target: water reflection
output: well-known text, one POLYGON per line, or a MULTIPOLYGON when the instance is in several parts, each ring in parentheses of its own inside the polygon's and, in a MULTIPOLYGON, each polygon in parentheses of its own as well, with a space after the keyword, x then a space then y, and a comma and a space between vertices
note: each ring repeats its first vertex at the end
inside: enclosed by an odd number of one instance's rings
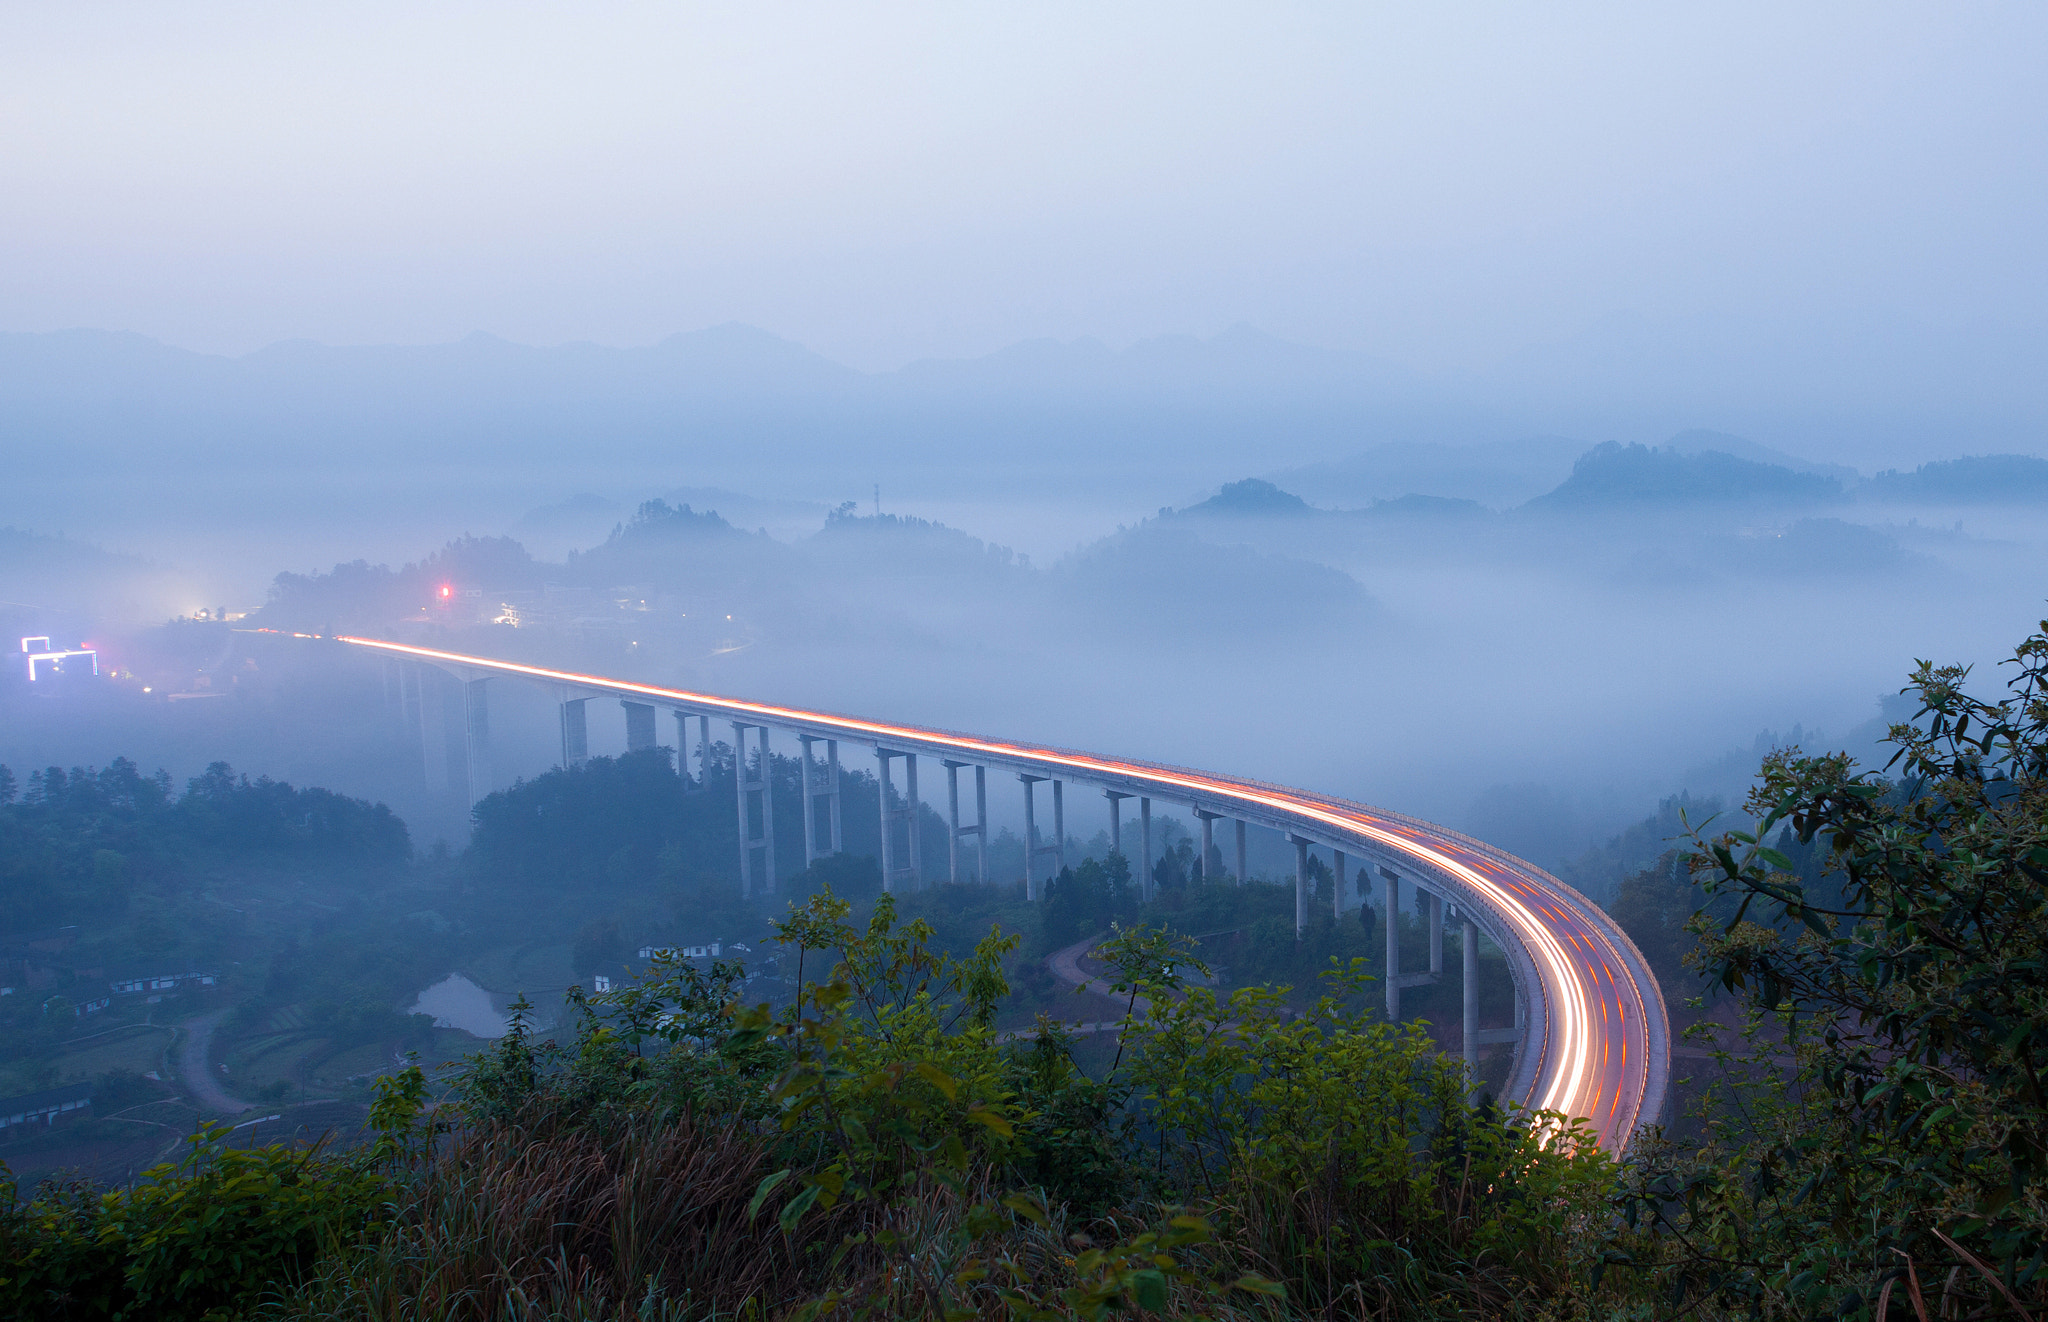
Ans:
POLYGON ((506 1016, 493 1006, 490 993, 459 973, 451 973, 448 977, 422 991, 411 1008, 411 1013, 432 1015, 436 1027, 457 1028, 484 1040, 503 1037, 509 1029, 506 1016))

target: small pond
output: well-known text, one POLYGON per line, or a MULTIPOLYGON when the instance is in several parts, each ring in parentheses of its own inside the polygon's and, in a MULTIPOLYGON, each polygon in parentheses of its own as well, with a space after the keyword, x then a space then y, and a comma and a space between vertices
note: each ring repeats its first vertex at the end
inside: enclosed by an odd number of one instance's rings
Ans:
POLYGON ((490 993, 459 973, 451 973, 448 977, 421 991, 409 1013, 432 1015, 436 1027, 445 1027, 463 1030, 479 1038, 492 1039, 503 1037, 509 1028, 505 1014, 494 1006, 490 993))

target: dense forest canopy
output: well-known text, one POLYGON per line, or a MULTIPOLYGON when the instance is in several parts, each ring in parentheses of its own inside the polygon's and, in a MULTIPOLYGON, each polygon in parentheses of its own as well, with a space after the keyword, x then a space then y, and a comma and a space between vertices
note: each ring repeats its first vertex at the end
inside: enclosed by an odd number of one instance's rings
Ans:
POLYGON ((0 766, 0 932, 90 920, 102 922, 125 911, 134 883, 171 884, 221 860, 298 859, 371 866, 396 865, 411 855, 407 828, 388 808, 317 788, 302 789, 264 777, 252 781, 217 761, 178 792, 166 772, 144 775, 124 757, 101 769, 48 767, 34 772, 20 785, 9 769, 0 766))

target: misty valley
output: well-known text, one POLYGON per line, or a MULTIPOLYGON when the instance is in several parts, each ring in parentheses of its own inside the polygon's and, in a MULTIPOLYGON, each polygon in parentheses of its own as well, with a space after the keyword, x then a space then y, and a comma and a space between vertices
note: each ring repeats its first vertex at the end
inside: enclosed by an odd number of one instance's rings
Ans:
MULTIPOLYGON (((920 1064, 942 1088, 919 1102, 888 1088, 890 1123, 926 1134, 970 1068, 992 1088, 968 1131, 1016 1143, 1048 1212, 1085 1220, 1150 1141, 1185 1175, 1226 1156, 1145 1100, 1196 1031, 1266 1052, 1307 1031, 1372 1050, 1452 1071, 1481 1103, 1427 1122, 1450 1135, 1507 1102, 1535 1061, 1516 952, 1455 903, 1255 820, 1231 840, 1197 795, 1133 797, 1043 786, 1028 822, 1016 776, 985 778, 967 818, 932 758, 921 793, 850 741, 810 747, 635 699, 674 691, 990 733, 1317 785, 1396 810, 1423 811, 1549 871, 1619 926, 1670 1021, 1671 1092, 1652 1107, 1666 1145, 1710 1143, 1717 1108, 1748 1084, 1731 1044, 1784 1053, 1796 1039, 1710 991, 1695 913, 1733 920, 1735 894, 1704 885, 1688 850, 1763 813, 1752 787, 1786 758, 1843 746, 1870 763, 1923 707, 1910 696, 1830 692, 1812 705, 1840 734, 1791 727, 1731 738, 1742 704, 1693 669, 1717 648, 1745 649, 1793 691, 1855 682, 1834 662, 1881 646, 1889 619, 1936 619, 1959 646, 2026 616, 2008 568, 2038 551, 2048 460, 1960 459, 1867 478, 1697 432, 1660 447, 1589 446, 1554 485, 1506 508, 1426 490, 1335 503, 1380 481, 1496 492, 1529 481, 1498 454, 1414 445, 1228 484, 1041 562, 932 519, 694 488, 620 502, 584 494, 532 509, 501 534, 461 536, 398 568, 365 560, 276 574, 261 602, 225 601, 147 620, 180 573, 62 537, 5 532, 6 619, 26 658, 0 685, 0 899, 4 901, 0 1154, 24 1189, 46 1175, 126 1187, 199 1138, 260 1162, 314 1143, 328 1162, 388 1162, 395 1115, 548 1108, 553 1145, 587 1132, 587 1087, 649 1088, 700 1117, 815 1085, 753 1061, 749 1022, 801 1024, 813 998, 833 1051, 933 1013, 979 1027, 920 1064), (625 697, 519 678, 520 668, 614 678, 625 697), (1739 600, 1755 617, 1723 639, 1705 626, 1739 600), (503 662, 495 679, 429 655, 503 662), (824 1027, 858 1003, 873 1027, 824 1027)), ((1560 1213, 1605 1188, 1601 1149, 1546 1141, 1540 1128, 1507 1131, 1558 1155, 1560 1213)), ((850 1176, 843 1155, 781 1211, 784 1240, 850 1176)), ((1785 866, 1823 889, 1837 883, 1823 844, 1782 835, 1785 866)), ((1160 1290, 1194 1299, 1203 1231, 1166 1255, 1160 1290)), ((1475 1298, 1507 1299, 1531 1282, 1462 1272, 1475 1298)), ((1285 1271, 1244 1277, 1245 1299, 1287 1292, 1285 1271)), ((1451 1219, 1439 1250, 1456 1256, 1483 1225, 1451 1219)), ((860 1167, 935 1158, 860 1146, 860 1167)), ((1225 1074, 1254 1080, 1272 1065, 1243 1058, 1225 1074)), ((720 1298, 761 1289, 742 1271, 720 1298)))

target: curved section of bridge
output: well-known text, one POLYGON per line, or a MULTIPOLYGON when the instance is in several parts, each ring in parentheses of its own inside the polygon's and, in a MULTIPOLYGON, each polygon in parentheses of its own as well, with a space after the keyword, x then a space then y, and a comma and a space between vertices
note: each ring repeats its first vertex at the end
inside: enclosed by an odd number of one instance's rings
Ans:
MULTIPOLYGON (((655 708, 673 710, 679 727, 695 718, 708 747, 710 718, 731 722, 741 755, 739 785, 744 877, 753 875, 747 844, 772 842, 772 825, 764 820, 758 836, 748 824, 747 795, 763 786, 747 774, 746 731, 756 731, 764 753, 770 729, 791 732, 804 742, 806 843, 820 830, 811 793, 831 797, 832 845, 837 845, 837 777, 822 791, 813 777, 812 743, 826 741, 835 773, 839 741, 874 745, 884 781, 883 812, 891 814, 890 763, 903 757, 909 779, 904 816, 916 810, 915 757, 936 757, 948 769, 957 874, 959 841, 967 835, 986 847, 985 772, 1012 772, 1025 784, 1028 886, 1039 857, 1065 848, 1061 788, 1075 783, 1101 790, 1110 801, 1113 836, 1121 832, 1121 800, 1139 798, 1148 837, 1151 800, 1187 805, 1203 823, 1205 860, 1212 821, 1226 818, 1286 832, 1297 846, 1297 919, 1306 919, 1308 851, 1317 845, 1333 852, 1341 898, 1345 860, 1358 860, 1363 893, 1367 867, 1378 872, 1390 916, 1398 908, 1400 883, 1409 880, 1427 901, 1435 973, 1440 974, 1444 908, 1453 905, 1464 929, 1466 984, 1465 1049, 1469 1061, 1479 1037, 1513 1041, 1515 1050, 1505 1095, 1526 1105, 1588 1119, 1604 1147, 1617 1151, 1662 1112, 1669 1066, 1669 1027, 1660 988, 1639 951, 1604 910, 1541 869, 1472 838, 1408 816, 1313 792, 1197 770, 723 697, 365 638, 342 637, 344 644, 446 670, 465 681, 474 799, 488 786, 475 761, 486 756, 483 682, 501 676, 551 685, 563 707, 564 763, 582 756, 584 701, 600 695, 617 696, 627 708, 629 745, 652 746, 655 708), (1518 992, 1515 1028, 1477 1034, 1472 973, 1480 930, 1505 953, 1518 992), (1030 821, 1032 785, 1050 781, 1058 845, 1038 848, 1030 821), (974 768, 980 823, 960 826, 958 771, 974 768)), ((1401 986, 1432 979, 1433 973, 1400 974, 1396 924, 1389 921, 1387 994, 1397 1016, 1401 986)), ((884 824, 884 880, 910 873, 889 858, 892 831, 884 824)), ((679 736, 680 752, 687 782, 688 738, 679 736)), ((773 889, 772 851, 764 868, 764 885, 773 889)))

